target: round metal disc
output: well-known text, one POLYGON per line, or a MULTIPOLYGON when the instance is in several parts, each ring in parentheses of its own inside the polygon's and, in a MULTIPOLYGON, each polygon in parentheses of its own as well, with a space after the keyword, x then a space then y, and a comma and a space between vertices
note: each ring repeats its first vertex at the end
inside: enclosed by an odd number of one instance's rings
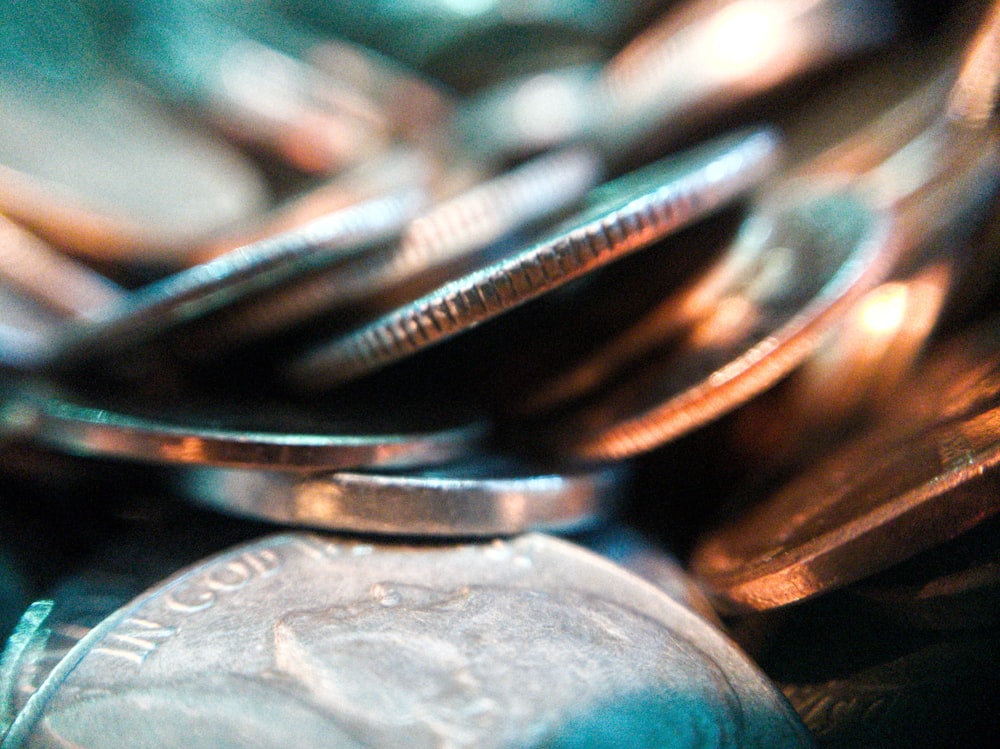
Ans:
POLYGON ((385 240, 399 230, 423 202, 422 191, 408 186, 341 209, 277 236, 254 243, 146 286, 87 316, 87 320, 67 329, 60 343, 60 357, 65 360, 121 349, 192 319, 198 318, 247 296, 264 291, 311 270, 363 252, 378 240, 385 240))
POLYGON ((314 349, 293 362, 288 373, 298 386, 314 389, 359 377, 482 323, 629 253, 637 250, 694 221, 746 191, 769 171, 776 154, 777 140, 773 130, 757 130, 724 138, 659 163, 595 190, 590 208, 561 226, 539 242, 464 275, 378 319, 314 349))
POLYGON ((808 468, 754 508, 703 539, 692 558, 692 568, 720 604, 732 609, 769 609, 804 599, 861 579, 956 536, 1000 510, 997 466, 1000 462, 1000 410, 997 387, 1000 355, 994 342, 990 357, 982 357, 984 340, 995 325, 963 338, 944 349, 893 400, 893 410, 877 425, 808 468))
POLYGON ((397 242, 376 247, 353 262, 344 262, 318 274, 311 274, 288 286, 226 310, 207 321, 206 329, 193 332, 194 344, 212 352, 276 334, 333 309, 342 309, 354 305, 376 305, 393 289, 424 281, 431 274, 472 262, 476 254, 506 236, 554 216, 578 202, 581 196, 598 182, 602 171, 599 158, 587 149, 577 148, 546 153, 498 176, 478 184, 432 206, 408 223, 397 242))
MULTIPOLYGON (((713 419, 769 387, 796 366, 816 347, 821 337, 863 293, 887 272, 897 253, 898 238, 890 230, 890 218, 851 192, 800 182, 777 198, 759 207, 744 226, 723 264, 689 293, 669 302, 665 309, 691 313, 692 304, 698 312, 673 335, 676 339, 636 370, 584 401, 578 410, 554 417, 546 427, 551 442, 585 460, 618 459, 645 452, 713 419), (700 296, 710 293, 708 305, 700 296)), ((559 386, 573 386, 572 376, 559 386)))
POLYGON ((0 414, 0 426, 45 445, 78 454, 161 463, 195 464, 280 470, 312 470, 377 466, 402 466, 443 463, 467 454, 485 431, 485 425, 446 405, 395 402, 391 411, 370 403, 339 403, 309 408, 249 399, 227 403, 219 399, 200 403, 188 395, 175 398, 114 397, 86 398, 52 389, 24 388, 10 395, 0 414))
POLYGON ((61 742, 96 749, 129 746, 245 747, 475 746, 484 749, 515 746, 690 747, 804 747, 812 744, 801 723, 768 680, 717 630, 646 582, 571 544, 536 534, 486 545, 401 547, 336 542, 315 536, 283 535, 242 546, 187 569, 131 602, 88 633, 55 668, 17 717, 2 746, 39 747, 61 742))
POLYGON ((346 472, 302 476, 254 471, 200 468, 187 471, 179 476, 182 490, 193 499, 225 512, 293 525, 383 534, 462 537, 506 535, 532 530, 571 532, 589 527, 608 514, 624 487, 624 469, 561 473, 540 471, 510 460, 483 458, 446 466, 402 473, 346 472))
POLYGON ((221 140, 155 107, 121 82, 109 79, 77 87, 55 88, 35 87, 26 92, 25 85, 0 78, 0 203, 7 214, 60 245, 101 260, 173 261, 195 242, 247 219, 265 206, 265 185, 255 166, 221 140))

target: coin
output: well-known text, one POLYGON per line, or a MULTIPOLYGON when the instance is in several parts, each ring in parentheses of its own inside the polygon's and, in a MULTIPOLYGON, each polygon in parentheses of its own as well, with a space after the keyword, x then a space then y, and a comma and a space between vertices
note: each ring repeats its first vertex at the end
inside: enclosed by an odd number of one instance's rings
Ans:
POLYGON ((973 359, 973 367, 957 373, 948 385, 932 394, 925 389, 932 382, 941 383, 940 373, 955 370, 946 347, 936 366, 932 364, 914 374, 893 398, 893 409, 880 422, 811 465, 755 507, 704 537, 692 559, 692 567, 719 604, 734 609, 769 609, 813 596, 864 578, 974 527, 998 510, 995 464, 1000 461, 995 359, 973 359))
POLYGON ((598 116, 593 117, 594 135, 610 151, 625 151, 654 136, 691 127, 692 119, 704 120, 706 115, 731 106, 804 72, 886 42, 896 31, 896 13, 891 2, 854 3, 832 0, 793 5, 776 0, 745 2, 726 0, 703 0, 684 3, 671 9, 618 52, 604 67, 596 95, 598 116))
POLYGON ((211 353, 276 334, 330 310, 365 304, 377 304, 392 289, 430 282, 457 263, 468 262, 503 237, 563 212, 597 182, 601 170, 598 157, 585 148, 573 148, 547 153, 431 206, 409 221, 398 241, 376 247, 353 262, 343 262, 319 274, 313 273, 298 282, 215 315, 201 330, 194 331, 191 345, 205 348, 211 353))
POLYGON ((224 512, 286 524, 357 532, 415 536, 449 536, 464 537, 509 535, 535 529, 567 533, 594 525, 607 516, 624 490, 624 468, 589 471, 547 471, 511 460, 483 457, 444 466, 403 472, 338 472, 303 476, 230 469, 190 469, 177 476, 181 489, 188 497, 224 512))
POLYGON ((0 428, 51 447, 77 454, 160 463, 187 463, 280 470, 310 470, 372 466, 401 466, 446 462, 467 453, 484 432, 486 427, 454 407, 394 401, 391 412, 370 402, 336 403, 308 409, 291 404, 260 400, 241 394, 227 404, 221 396, 201 401, 193 393, 152 395, 140 393, 85 395, 30 384, 6 389, 6 402, 0 413, 0 428))
POLYGON ((90 748, 143 744, 199 746, 440 746, 504 747, 545 744, 557 746, 809 746, 809 737, 782 699, 746 658, 708 624, 648 584, 570 544, 535 534, 489 545, 401 547, 337 542, 313 536, 285 535, 246 544, 186 570, 149 591, 98 625, 63 659, 28 702, 5 737, 4 746, 38 746, 65 740, 90 748))
POLYGON ((307 271, 364 251, 374 242, 385 239, 395 233, 424 200, 422 191, 406 188, 335 211, 286 234, 264 240, 170 276, 127 295, 118 303, 89 315, 87 320, 65 328, 58 344, 62 361, 73 361, 125 348, 181 323, 206 314, 235 300, 279 284, 307 271))
POLYGON ((999 626, 1000 605, 1000 547, 997 543, 998 521, 991 519, 953 540, 929 550, 849 588, 852 593, 872 602, 887 617, 903 626, 936 630, 973 629, 999 626))
POLYGON ((190 107, 219 124, 233 138, 269 148, 304 172, 331 172, 370 157, 389 146, 391 124, 376 103, 351 86, 300 56, 283 19, 260 6, 253 8, 253 23, 247 24, 247 13, 231 7, 224 11, 205 3, 170 0, 158 3, 131 3, 129 21, 112 47, 119 64, 153 88, 159 95, 174 105, 190 107))
POLYGON ((589 208, 538 242, 470 272, 356 330, 350 331, 292 361, 288 376, 298 387, 318 389, 373 371, 484 322, 648 244, 715 209, 753 185, 771 168, 777 145, 775 133, 765 129, 729 136, 659 163, 598 188, 589 208))
POLYGON ((68 316, 81 316, 116 302, 125 291, 114 283, 83 265, 58 252, 28 231, 0 215, 0 243, 3 247, 4 261, 0 269, 0 281, 11 284, 57 313, 68 316))
POLYGON ((196 126, 152 105, 100 62, 95 28, 79 6, 51 0, 41 3, 11 5, 3 27, 4 64, 0 76, 0 202, 5 213, 57 245, 97 258, 168 263, 194 241, 246 218, 265 205, 266 191, 260 170, 226 144, 196 126))
MULTIPOLYGON (((693 288, 689 298, 681 291, 679 310, 694 303, 693 319, 677 333, 678 342, 652 354, 645 363, 580 403, 541 422, 548 445, 588 461, 618 459, 648 451, 718 416, 769 387, 801 362, 816 346, 820 337, 866 289, 887 272, 898 249, 887 215, 875 211, 854 193, 826 185, 794 182, 762 204, 744 224, 722 267, 693 288)), ((656 309, 643 323, 647 327, 658 320, 656 309)), ((570 379, 563 384, 575 389, 577 381, 570 379)), ((673 298, 662 306, 671 311, 673 298)))
POLYGON ((641 533, 629 527, 612 522, 604 527, 575 538, 576 542, 605 557, 654 585, 679 603, 698 614, 721 630, 723 626, 717 614, 692 577, 686 572, 681 563, 673 554, 641 533))
POLYGON ((861 746, 897 747, 902 748, 957 746, 985 749, 992 745, 995 734, 995 707, 998 638, 997 632, 988 630, 963 638, 948 638, 854 673, 839 674, 823 682, 782 685, 783 692, 793 704, 820 746, 839 749, 861 746))

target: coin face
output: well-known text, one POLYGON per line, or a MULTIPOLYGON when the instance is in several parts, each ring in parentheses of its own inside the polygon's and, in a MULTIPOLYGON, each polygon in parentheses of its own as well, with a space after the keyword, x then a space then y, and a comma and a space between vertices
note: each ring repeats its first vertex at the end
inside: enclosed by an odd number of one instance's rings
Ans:
POLYGON ((288 375, 299 387, 317 389, 369 373, 482 323, 642 247, 716 209, 760 180, 773 162, 777 141, 772 131, 760 130, 725 138, 598 188, 589 208, 535 244, 472 271, 374 321, 306 353, 292 363, 288 375))
POLYGON ((90 397, 45 387, 13 387, 0 414, 0 427, 49 446, 76 454, 162 463, 186 463, 279 470, 310 470, 357 467, 367 465, 398 466, 443 463, 467 453, 485 432, 485 425, 455 408, 397 400, 390 411, 369 402, 329 404, 322 411, 273 401, 253 403, 245 397, 226 404, 218 399, 200 402, 194 394, 164 398, 122 393, 90 397))
MULTIPOLYGON (((873 210, 867 202, 848 191, 800 183, 777 200, 761 206, 744 225, 721 270, 693 289, 689 299, 668 300, 667 307, 689 315, 692 308, 699 312, 642 364, 573 408, 549 418, 544 426, 551 444, 587 460, 618 459, 645 452, 711 420, 772 385, 815 349, 823 332, 831 327, 860 295, 888 271, 897 250, 888 215, 873 210)), ((558 384, 559 388, 574 386, 574 371, 558 384)))
MULTIPOLYGON (((919 372, 913 377, 913 413, 906 408, 906 389, 893 401, 897 416, 886 416, 884 421, 805 470, 778 491, 726 527, 705 536, 692 560, 693 568, 720 603, 737 609, 768 609, 813 596, 863 578, 970 529, 999 510, 996 466, 1000 459, 1000 418, 995 391, 982 392, 995 378, 995 369, 981 359, 978 366, 967 370, 929 402, 920 400, 925 387, 919 372)), ((931 383, 949 369, 946 355, 924 368, 931 383)))
POLYGON ((483 457, 441 467, 402 472, 338 472, 300 477, 256 471, 217 469, 191 469, 179 477, 183 491, 194 499, 226 512, 283 523, 331 529, 391 534, 466 537, 504 535, 534 530, 570 532, 592 526, 607 516, 624 486, 624 468, 559 473, 547 472, 510 460, 483 457))
POLYGON ((716 630, 653 587, 576 547, 542 536, 526 536, 510 542, 450 547, 397 547, 335 542, 312 536, 286 535, 243 546, 187 570, 132 602, 91 631, 60 663, 20 713, 3 746, 46 746, 63 741, 89 747, 175 745, 215 747, 448 746, 504 747, 538 745, 787 747, 811 744, 796 717, 759 672, 716 630))

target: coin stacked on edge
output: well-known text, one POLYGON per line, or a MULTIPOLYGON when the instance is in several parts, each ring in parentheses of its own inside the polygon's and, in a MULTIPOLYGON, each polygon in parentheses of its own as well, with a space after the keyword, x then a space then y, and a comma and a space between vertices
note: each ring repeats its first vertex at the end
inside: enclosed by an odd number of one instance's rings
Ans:
POLYGON ((561 8, 542 2, 359 3, 354 0, 15 1, 0 29, 0 637, 0 747, 509 747, 990 746, 999 729, 997 475, 1000 324, 996 318, 1000 172, 1000 4, 973 0, 955 7, 901 0, 693 0, 662 4, 616 1, 561 8))

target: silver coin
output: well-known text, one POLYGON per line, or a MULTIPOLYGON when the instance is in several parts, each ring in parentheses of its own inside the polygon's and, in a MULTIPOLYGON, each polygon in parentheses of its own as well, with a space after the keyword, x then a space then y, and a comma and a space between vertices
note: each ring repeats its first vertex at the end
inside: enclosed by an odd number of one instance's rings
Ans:
POLYGON ((588 549, 605 557, 656 586, 674 600, 703 617, 721 630, 723 626, 717 614, 694 580, 684 569, 680 561, 671 553, 639 532, 624 526, 612 524, 574 539, 588 549))
POLYGON ((600 115, 593 118, 594 134, 611 151, 630 148, 654 135, 663 138, 663 131, 691 127, 691 120, 734 105, 806 71, 884 43, 896 31, 894 4, 881 0, 858 3, 836 0, 791 4, 780 1, 702 0, 678 5, 633 40, 606 64, 595 95, 600 115))
MULTIPOLYGON (((678 346, 667 346, 640 366, 589 397, 574 409, 555 414, 545 426, 552 443, 586 460, 616 459, 645 452, 711 420, 774 384, 817 347, 822 331, 829 328, 861 294, 887 273, 898 250, 887 214, 876 211, 856 195, 833 186, 791 182, 782 198, 762 206, 744 226, 724 265, 707 280, 707 289, 720 285, 728 291, 712 295, 690 325, 678 331, 678 346)), ((704 303, 699 286, 690 297, 691 303, 704 303)), ((575 378, 562 384, 576 388, 575 378)))
POLYGON ((10 385, 0 415, 0 430, 64 451, 78 454, 171 464, 199 464, 279 470, 312 470, 377 466, 405 466, 448 462, 468 453, 485 432, 485 425, 460 413, 460 409, 447 405, 394 402, 391 413, 368 402, 325 404, 322 409, 254 401, 244 396, 229 404, 218 398, 199 403, 190 393, 152 398, 138 394, 92 397, 61 393, 56 388, 10 385))
POLYGON ((364 326, 316 348, 294 361, 288 370, 290 378, 300 387, 318 389, 371 372, 484 322, 644 246, 701 217, 750 188, 772 168, 778 142, 775 132, 765 129, 729 136, 653 165, 598 189, 590 207, 534 244, 470 272, 364 326))
POLYGON ((2 746, 35 747, 64 741, 90 749, 120 746, 260 747, 403 746, 505 747, 539 745, 786 747, 811 745, 807 732, 767 679, 715 629, 645 582, 568 543, 533 535, 487 545, 401 547, 336 542, 312 536, 285 535, 242 546, 184 571, 147 592, 93 629, 59 664, 18 715, 2 746))
POLYGON ((192 344, 212 352, 271 335, 330 310, 363 303, 375 304, 391 290, 437 278, 431 272, 463 261, 471 262, 477 253, 503 237, 558 213, 577 202, 583 194, 598 181, 601 170, 598 158, 587 149, 577 148, 547 153, 497 177, 478 184, 426 210, 409 222, 398 241, 376 249, 352 262, 341 263, 325 271, 216 315, 201 330, 193 331, 192 344))
POLYGON ((567 472, 541 471, 515 461, 483 458, 440 467, 402 472, 339 472, 304 476, 229 469, 189 469, 178 476, 181 491, 194 500, 229 513, 292 525, 393 535, 466 537, 508 535, 531 530, 571 532, 590 527, 606 518, 624 490, 624 469, 567 472))
POLYGON ((173 275, 126 295, 117 303, 90 313, 86 320, 66 327, 59 339, 60 358, 69 361, 123 349, 182 323, 207 314, 220 307, 279 284, 311 270, 363 252, 375 242, 393 236, 425 200, 422 191, 411 188, 403 189, 358 203, 314 220, 285 234, 258 242, 173 275))
POLYGON ((594 63, 546 69, 504 81, 481 92, 462 103, 452 125, 464 147, 489 159, 532 152, 582 140, 582 135, 592 129, 591 120, 599 111, 595 101, 595 90, 600 68, 594 63))
POLYGON ((49 2, 10 6, 2 31, 4 63, 0 71, 0 203, 7 214, 59 245, 97 258, 169 261, 195 241, 247 218, 265 205, 266 192, 262 176, 249 160, 209 133, 156 107, 112 74, 97 58, 98 41, 94 27, 77 4, 49 2))
POLYGON ((169 102, 194 109, 220 125, 231 137, 270 149, 304 172, 331 172, 370 157, 387 147, 392 135, 388 119, 376 102, 315 65, 297 52, 294 37, 281 18, 259 5, 254 8, 252 24, 237 6, 223 10, 207 3, 170 0, 159 3, 136 2, 122 40, 113 46, 118 62, 169 102))

